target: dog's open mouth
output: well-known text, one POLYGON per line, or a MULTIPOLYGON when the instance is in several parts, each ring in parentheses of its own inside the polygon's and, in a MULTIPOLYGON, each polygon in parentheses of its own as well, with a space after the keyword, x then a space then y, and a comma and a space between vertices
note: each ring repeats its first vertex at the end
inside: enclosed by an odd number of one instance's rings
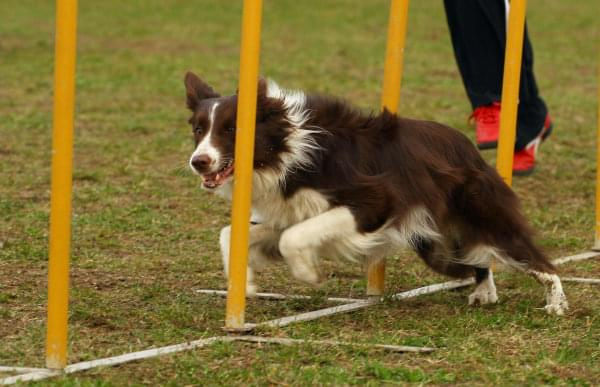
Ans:
POLYGON ((203 185, 207 188, 214 189, 222 185, 233 173, 234 167, 232 159, 231 161, 227 162, 224 167, 219 170, 219 171, 208 174, 202 175, 203 179, 203 185))

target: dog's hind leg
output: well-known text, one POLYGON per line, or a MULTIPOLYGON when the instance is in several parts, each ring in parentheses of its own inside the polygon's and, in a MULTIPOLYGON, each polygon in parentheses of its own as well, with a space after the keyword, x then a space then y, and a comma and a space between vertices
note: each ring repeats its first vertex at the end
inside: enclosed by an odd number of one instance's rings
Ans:
POLYGON ((496 303, 498 300, 495 283, 494 284, 493 273, 489 268, 475 268, 476 289, 469 295, 468 300, 469 305, 480 304, 480 305, 496 303))
POLYGON ((545 309, 549 314, 562 315, 568 310, 568 303, 559 277, 556 273, 556 269, 546 257, 532 242, 530 236, 526 233, 516 233, 500 241, 499 246, 505 257, 504 263, 515 268, 530 274, 545 286, 546 296, 546 304, 545 309))
MULTIPOLYGON (((530 274, 546 287, 546 310, 549 314, 562 315, 568 310, 568 303, 559 278, 554 267, 545 256, 532 242, 530 237, 525 233, 516 233, 499 239, 494 247, 479 245, 471 249, 462 262, 484 268, 488 268, 492 258, 511 267, 530 274)), ((486 291, 485 286, 496 291, 492 281, 487 286, 483 280, 469 299, 470 303, 473 296, 473 302, 486 298, 479 295, 486 291)))
POLYGON ((475 275, 476 285, 474 292, 469 295, 468 305, 496 303, 498 299, 494 282, 493 275, 489 268, 491 260, 495 253, 493 249, 480 247, 467 250, 466 254, 463 253, 466 249, 460 246, 460 243, 456 239, 449 243, 446 238, 438 241, 422 238, 415 238, 413 246, 418 254, 425 262, 429 266, 436 272, 457 278, 465 278, 475 275))
POLYGON ((479 304, 483 305, 497 302, 498 298, 493 276, 493 272, 489 269, 494 259, 497 259, 501 256, 497 249, 483 244, 468 248, 463 247, 459 250, 463 252, 459 258, 460 262, 467 265, 473 266, 475 271, 476 286, 474 291, 469 296, 468 301, 469 305, 479 304))
POLYGON ((562 315, 568 308, 568 304, 554 266, 533 242, 533 232, 519 208, 519 202, 517 196, 502 180, 492 168, 479 159, 477 168, 472 170, 464 185, 455 191, 452 203, 452 213, 460 220, 462 241, 469 246, 486 246, 494 248, 498 254, 497 259, 506 265, 528 273, 546 286, 546 311, 551 314, 562 315))
POLYGON ((545 309, 548 314, 563 315, 568 309, 568 303, 562 287, 562 284, 557 274, 555 274, 533 270, 526 271, 531 274, 540 282, 546 286, 550 286, 549 291, 546 287, 546 304, 545 309))

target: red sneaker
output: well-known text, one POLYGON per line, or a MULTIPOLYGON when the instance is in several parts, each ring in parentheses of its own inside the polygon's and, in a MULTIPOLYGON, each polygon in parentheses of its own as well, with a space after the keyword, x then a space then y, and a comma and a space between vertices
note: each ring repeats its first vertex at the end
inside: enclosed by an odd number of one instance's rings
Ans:
POLYGON ((531 174, 535 168, 535 160, 539 146, 551 133, 553 128, 553 124, 548 114, 542 129, 536 138, 535 138, 522 149, 515 152, 513 160, 513 175, 520 176, 526 176, 531 174))
POLYGON ((473 112, 469 118, 475 120, 476 132, 476 141, 478 149, 489 149, 496 148, 499 134, 500 110, 500 102, 493 102, 492 104, 478 107, 473 112))

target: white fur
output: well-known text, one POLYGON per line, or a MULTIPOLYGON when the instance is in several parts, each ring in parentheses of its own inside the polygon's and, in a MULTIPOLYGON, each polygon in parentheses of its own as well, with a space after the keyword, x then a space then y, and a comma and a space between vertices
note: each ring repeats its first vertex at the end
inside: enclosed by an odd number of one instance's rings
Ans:
POLYGON ((464 256, 457 259, 455 262, 481 268, 489 268, 493 262, 501 263, 507 267, 521 270, 525 270, 526 266, 525 262, 520 262, 508 256, 501 250, 492 246, 486 245, 479 245, 470 249, 464 256))
POLYGON ((209 115, 209 128, 208 126, 209 134, 212 129, 214 125, 214 121, 216 110, 220 103, 215 101, 211 106, 210 108, 209 115))
POLYGON ((254 212, 260 215, 264 222, 273 228, 280 229, 284 229, 292 225, 318 215, 328 210, 330 206, 326 197, 314 190, 308 189, 301 189, 288 199, 284 198, 278 188, 268 185, 270 182, 255 176, 254 183, 253 206, 254 212))
POLYGON ((258 173, 260 179, 272 181, 282 186, 285 185, 285 179, 288 173, 298 168, 303 169, 310 168, 312 164, 311 153, 320 148, 318 144, 316 143, 312 134, 322 132, 323 129, 316 127, 309 127, 306 124, 310 117, 310 112, 306 107, 306 95, 301 90, 287 90, 280 87, 273 80, 268 80, 267 87, 267 97, 274 98, 281 100, 285 109, 286 121, 290 124, 287 129, 288 133, 285 140, 290 150, 280 155, 282 164, 278 171, 269 170, 258 173))
MULTIPOLYGON (((219 242, 222 255, 222 259, 225 277, 228 278, 229 276, 229 270, 230 248, 231 226, 227 226, 222 228, 220 234, 219 242)), ((246 294, 249 296, 253 296, 257 293, 257 288, 254 282, 254 274, 253 270, 250 265, 247 267, 247 271, 246 294)))
MULTIPOLYGON (((333 239, 319 248, 321 254, 334 258, 341 257, 354 261, 373 254, 381 255, 389 252, 396 248, 408 247, 413 239, 420 236, 430 239, 439 239, 440 235, 430 213, 423 207, 416 207, 408 211, 399 227, 394 227, 389 222, 376 231, 369 233, 360 233, 356 231, 356 223, 353 217, 352 233, 342 238, 333 239)), ((265 224, 272 228, 282 230, 315 217, 329 210, 330 206, 326 197, 316 191, 309 189, 302 189, 286 200, 279 191, 267 188, 270 182, 255 178, 255 192, 253 196, 253 203, 254 213, 259 214, 265 224)), ((349 212, 345 206, 339 208, 349 212)))
POLYGON ((279 250, 291 269, 293 276, 302 281, 313 284, 319 283, 320 279, 317 260, 319 251, 326 245, 332 242, 338 243, 342 241, 351 245, 359 235, 356 229, 356 222, 353 215, 347 207, 337 207, 297 224, 287 229, 282 233, 279 243, 279 250))
POLYGON ((306 96, 304 92, 300 90, 287 90, 282 88, 273 80, 269 79, 267 82, 267 97, 281 100, 286 111, 287 119, 292 126, 297 128, 302 127, 308 118, 308 113, 305 109, 306 100, 306 96))
MULTIPOLYGON (((362 233, 357 230, 357 223, 351 211, 346 207, 336 207, 331 210, 327 198, 313 190, 303 189, 286 200, 282 197, 280 192, 265 189, 262 197, 254 198, 254 216, 259 216, 264 224, 251 227, 251 231, 259 226, 267 227, 272 230, 282 230, 279 246, 281 252, 296 278, 309 283, 316 283, 320 280, 318 256, 329 256, 333 258, 345 258, 352 261, 358 261, 370 256, 385 256, 395 248, 409 246, 411 240, 418 235, 428 238, 440 238, 430 213, 423 207, 417 207, 411 210, 398 228, 392 226, 388 223, 375 232, 362 233)), ((221 249, 225 259, 229 249, 222 244, 221 249)), ((251 261, 256 259, 258 264, 261 259, 252 252, 251 261)), ((255 233, 253 241, 261 238, 255 233)))
POLYGON ((232 200, 233 192, 233 178, 228 178, 224 183, 213 190, 212 191, 221 197, 230 201, 232 200))
POLYGON ((228 277, 229 269, 229 258, 231 231, 231 226, 227 226, 221 229, 220 234, 219 243, 222 256, 222 260, 224 272, 225 276, 228 277))
POLYGON ((288 228, 282 233, 279 246, 282 255, 291 268, 293 275, 304 282, 317 283, 320 278, 318 267, 318 255, 326 255, 336 258, 343 257, 354 261, 371 256, 383 256, 395 247, 407 246, 410 240, 418 234, 428 237, 439 237, 428 211, 421 207, 413 209, 399 228, 385 225, 375 232, 367 233, 362 233, 357 230, 357 223, 350 209, 346 207, 336 207, 288 228))
POLYGON ((568 309, 568 303, 561 284, 560 278, 555 274, 546 273, 533 270, 529 270, 528 272, 534 275, 539 281, 545 285, 550 285, 550 290, 546 289, 546 304, 545 309, 548 314, 563 315, 568 309))
POLYGON ((395 228, 389 228, 386 230, 386 234, 393 244, 399 247, 409 247, 415 239, 419 237, 432 240, 438 240, 442 236, 437 230, 437 226, 430 213, 423 205, 410 209, 402 220, 399 227, 395 228))
POLYGON ((506 260, 502 255, 498 249, 494 247, 486 245, 479 245, 470 249, 465 255, 466 256, 460 258, 458 262, 468 265, 480 268, 486 268, 490 267, 493 258, 494 259, 499 262, 505 262, 506 260))
POLYGON ((198 174, 198 173, 192 165, 192 160, 197 156, 204 155, 208 155, 212 161, 211 162, 211 166, 216 166, 220 165, 220 161, 221 155, 219 151, 212 143, 212 131, 214 123, 214 119, 219 102, 214 102, 210 108, 209 115, 209 123, 205 137, 202 140, 197 146, 190 158, 189 163, 190 166, 193 171, 198 174))
POLYGON ((497 293, 496 288, 493 277, 493 272, 489 271, 487 278, 477 285, 473 293, 470 294, 468 300, 468 304, 471 305, 478 303, 482 305, 486 304, 495 303, 498 301, 497 293))

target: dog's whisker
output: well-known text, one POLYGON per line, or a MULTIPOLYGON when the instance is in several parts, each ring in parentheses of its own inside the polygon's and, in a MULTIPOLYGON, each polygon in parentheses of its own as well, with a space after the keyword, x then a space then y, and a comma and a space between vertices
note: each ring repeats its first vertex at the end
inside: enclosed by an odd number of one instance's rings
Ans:
POLYGON ((180 177, 187 176, 193 174, 188 164, 184 164, 184 165, 177 166, 170 169, 170 174, 180 177))

